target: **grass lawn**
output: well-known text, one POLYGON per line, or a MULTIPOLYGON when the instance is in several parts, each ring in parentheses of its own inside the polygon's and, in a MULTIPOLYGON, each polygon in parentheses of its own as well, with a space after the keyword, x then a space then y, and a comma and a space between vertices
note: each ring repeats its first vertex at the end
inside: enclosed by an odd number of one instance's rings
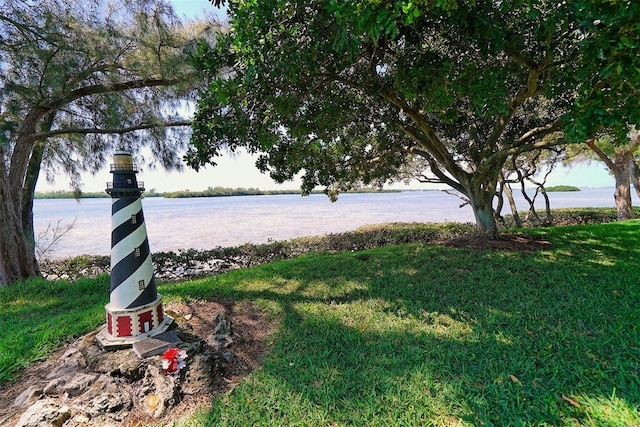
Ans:
MULTIPOLYGON (((167 299, 195 300, 222 297, 252 301, 281 321, 278 330, 269 339, 271 351, 262 368, 184 425, 415 426, 419 425, 628 426, 640 424, 640 221, 596 225, 532 229, 529 234, 552 242, 550 249, 534 252, 492 251, 449 248, 415 243, 333 255, 316 254, 198 280, 164 284, 159 288, 167 299)), ((55 284, 38 281, 0 289, 0 382, 14 378, 25 365, 45 356, 63 342, 97 327, 103 320, 103 306, 108 300, 108 278, 55 284)))

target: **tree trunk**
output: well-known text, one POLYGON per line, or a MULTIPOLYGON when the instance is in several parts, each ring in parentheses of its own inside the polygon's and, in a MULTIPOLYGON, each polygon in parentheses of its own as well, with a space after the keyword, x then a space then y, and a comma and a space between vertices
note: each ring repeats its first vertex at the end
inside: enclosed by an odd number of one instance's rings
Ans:
POLYGON ((467 195, 469 198, 471 207, 472 207, 476 223, 476 236, 493 240, 498 239, 497 223, 495 219, 492 203, 495 195, 495 190, 489 191, 481 188, 474 191, 470 191, 467 195))
POLYGON ((633 153, 640 144, 640 131, 636 131, 634 135, 630 138, 629 144, 624 147, 616 149, 614 159, 610 159, 595 143, 595 140, 592 139, 585 142, 605 163, 614 175, 615 183, 614 199, 617 211, 617 216, 618 220, 624 220, 633 218, 631 195, 631 171, 630 164, 633 158, 633 153))
POLYGON ((535 198, 537 194, 537 189, 533 199, 527 193, 524 179, 520 178, 521 192, 522 195, 529 205, 528 213, 525 218, 525 221, 530 219, 530 217, 533 217, 533 222, 536 224, 540 224, 542 221, 537 213, 535 209, 535 198))
POLYGON ((34 145, 36 141, 33 137, 37 128, 39 120, 47 111, 35 109, 27 114, 21 126, 8 162, 8 155, 0 148, 0 286, 9 285, 19 280, 40 275, 35 256, 34 248, 23 231, 22 194, 25 178, 34 145))
POLYGON ((0 286, 9 285, 19 280, 40 275, 35 259, 34 251, 32 250, 26 237, 22 231, 20 209, 16 204, 20 197, 15 197, 15 192, 19 193, 21 189, 11 188, 5 179, 0 185, 0 286))
POLYGON ((498 184, 498 190, 496 193, 496 197, 497 201, 496 205, 494 209, 494 215, 498 221, 502 219, 502 211, 504 204, 504 200, 503 196, 505 185, 509 185, 504 183, 503 177, 502 177, 498 184))
POLYGON ((474 214, 476 222, 476 236, 492 240, 498 239, 497 224, 493 215, 493 208, 489 207, 480 208, 474 209, 474 214))
POLYGON ((631 195, 631 175, 629 166, 631 159, 631 153, 627 150, 618 150, 615 155, 615 166, 612 170, 615 180, 615 187, 614 198, 617 211, 617 220, 625 220, 633 218, 631 195))
POLYGON ((522 221, 519 215, 516 203, 515 202, 512 190, 508 184, 504 186, 504 192, 508 200, 514 221, 517 228, 522 228, 522 221))
POLYGON ((540 190, 542 194, 545 201, 546 225, 551 225, 553 224, 553 220, 550 202, 548 194, 544 186, 540 186, 540 190))
MULTIPOLYGON (((33 146, 26 173, 22 194, 22 228, 33 253, 33 258, 35 265, 35 270, 39 272, 35 250, 36 243, 34 226, 33 209, 35 190, 38 180, 42 163, 45 145, 45 141, 36 141, 33 146)), ((51 130, 56 114, 55 110, 47 114, 40 126, 41 131, 44 132, 51 130)))
POLYGON ((35 144, 29 163, 22 193, 22 230, 33 254, 34 269, 39 272, 35 250, 36 241, 35 238, 33 209, 36 186, 39 176, 44 149, 44 143, 40 141, 35 144))

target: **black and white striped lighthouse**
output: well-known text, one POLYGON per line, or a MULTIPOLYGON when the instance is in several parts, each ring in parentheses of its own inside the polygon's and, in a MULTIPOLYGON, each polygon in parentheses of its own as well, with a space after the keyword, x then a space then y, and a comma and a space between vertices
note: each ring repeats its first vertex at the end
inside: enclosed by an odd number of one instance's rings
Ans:
POLYGON ((107 184, 106 192, 112 197, 111 232, 111 256, 110 301, 106 306, 106 326, 96 337, 103 347, 129 345, 164 332, 172 322, 171 318, 165 315, 162 304, 162 295, 157 293, 149 245, 140 196, 144 191, 144 185, 136 179, 137 167, 133 162, 131 152, 122 150, 115 153, 111 171, 114 181, 107 184))

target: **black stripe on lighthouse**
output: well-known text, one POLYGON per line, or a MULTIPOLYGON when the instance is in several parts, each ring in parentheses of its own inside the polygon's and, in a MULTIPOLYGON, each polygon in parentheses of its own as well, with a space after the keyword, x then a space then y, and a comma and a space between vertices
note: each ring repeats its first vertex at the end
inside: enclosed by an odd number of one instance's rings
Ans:
MULTIPOLYGON (((142 208, 135 215, 135 222, 130 219, 125 221, 116 227, 112 230, 111 239, 111 244, 112 248, 122 240, 131 234, 144 224, 144 218, 142 208)), ((134 214, 132 214, 132 219, 134 214)))
POLYGON ((138 197, 124 197, 120 198, 117 198, 113 200, 112 205, 112 215, 116 213, 126 207, 134 203, 138 200, 138 197))
MULTIPOLYGON (((140 246, 123 258, 115 265, 111 268, 111 292, 121 285, 139 269, 147 260, 150 254, 150 250, 147 237, 145 239, 140 246)), ((143 293, 153 290, 154 294, 148 302, 152 302, 156 297, 155 281, 151 280, 149 284, 145 284, 146 287, 143 293), (154 289, 148 289, 152 287, 154 289)))
POLYGON ((141 267, 149 256, 150 250, 147 237, 137 249, 140 251, 137 254, 135 249, 111 268, 111 272, 112 288, 114 289, 121 284, 141 267))
POLYGON ((155 277, 152 277, 151 281, 140 295, 140 296, 134 300, 128 308, 138 307, 147 304, 156 300, 157 296, 157 289, 155 279, 155 277))

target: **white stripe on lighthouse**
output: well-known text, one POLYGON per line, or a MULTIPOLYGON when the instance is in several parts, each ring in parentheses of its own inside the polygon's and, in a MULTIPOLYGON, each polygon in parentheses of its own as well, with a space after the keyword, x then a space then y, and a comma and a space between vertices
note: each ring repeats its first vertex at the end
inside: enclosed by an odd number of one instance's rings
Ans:
POLYGON ((110 293, 110 302, 113 309, 117 308, 121 309, 127 307, 141 295, 144 290, 139 288, 138 284, 138 280, 144 280, 145 286, 149 284, 153 277, 153 272, 151 255, 149 254, 141 266, 126 279, 116 288, 110 293))
MULTIPOLYGON (((114 213, 112 213, 112 219, 111 217, 112 225, 112 229, 131 219, 131 215, 137 214, 142 208, 141 200, 138 198, 137 200, 114 213)), ((116 203, 120 199, 113 199, 112 205, 116 203)))
POLYGON ((139 247, 145 240, 147 236, 146 228, 143 223, 133 232, 112 247, 111 252, 111 268, 114 268, 115 265, 130 254, 132 249, 139 247))

